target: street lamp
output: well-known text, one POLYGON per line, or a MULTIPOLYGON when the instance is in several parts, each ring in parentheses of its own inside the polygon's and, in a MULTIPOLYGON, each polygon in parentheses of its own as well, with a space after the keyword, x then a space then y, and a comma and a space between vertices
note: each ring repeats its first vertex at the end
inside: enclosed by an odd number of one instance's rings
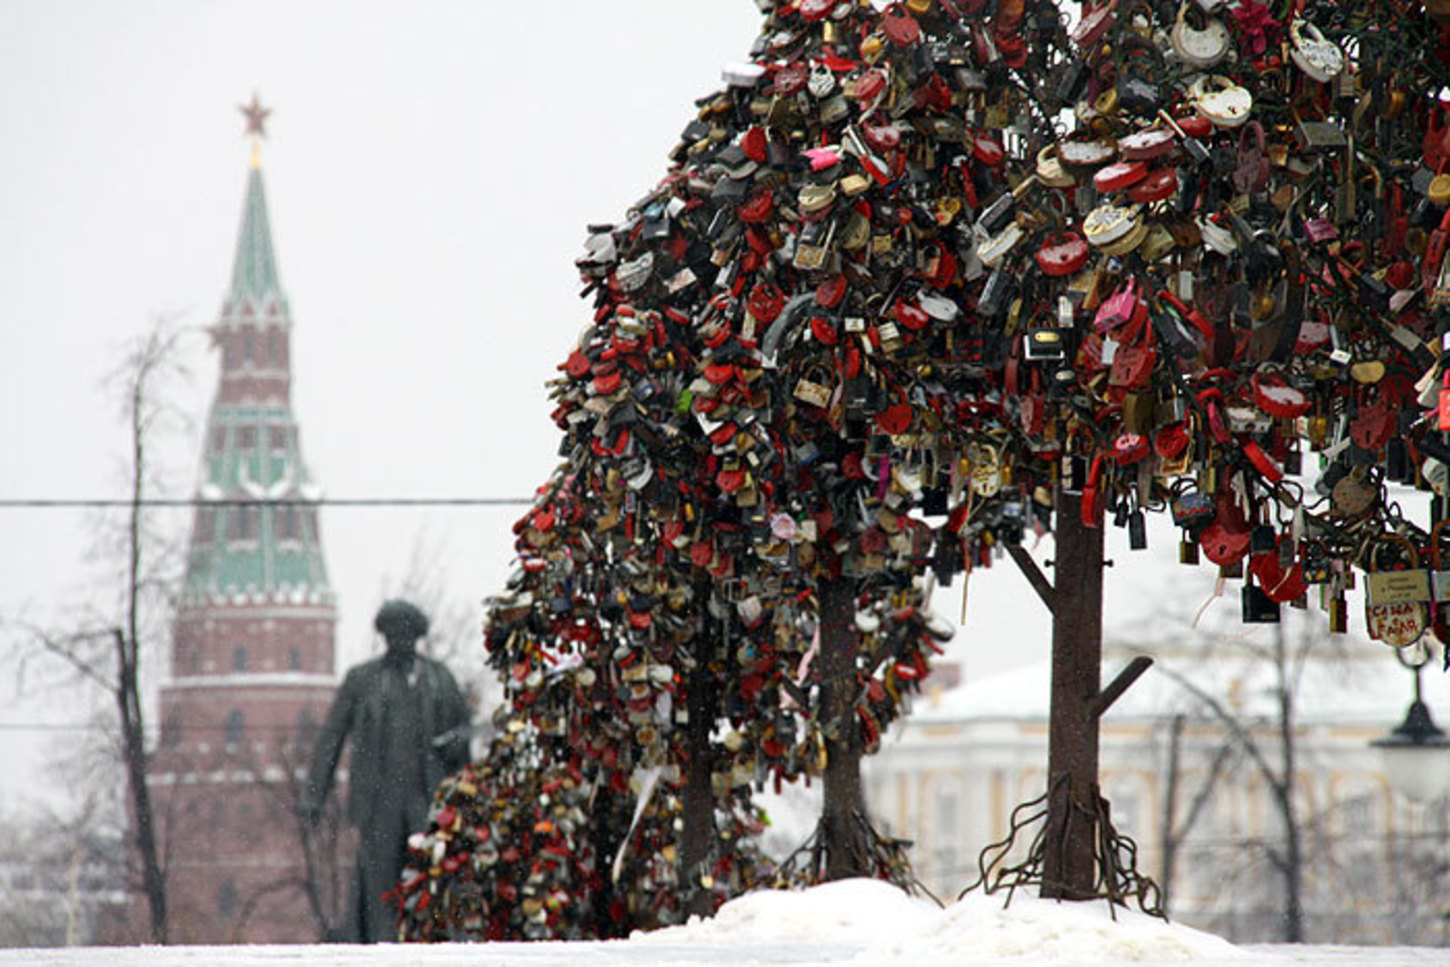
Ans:
POLYGON ((1388 735, 1370 744, 1380 750, 1383 768, 1391 787, 1415 802, 1427 802, 1445 794, 1450 786, 1450 738, 1434 723, 1428 707, 1422 699, 1421 671, 1431 655, 1428 648, 1412 646, 1395 652, 1401 663, 1414 671, 1414 699, 1409 706, 1404 721, 1388 735), (1404 653, 1412 650, 1418 653, 1418 660, 1408 659, 1404 653))

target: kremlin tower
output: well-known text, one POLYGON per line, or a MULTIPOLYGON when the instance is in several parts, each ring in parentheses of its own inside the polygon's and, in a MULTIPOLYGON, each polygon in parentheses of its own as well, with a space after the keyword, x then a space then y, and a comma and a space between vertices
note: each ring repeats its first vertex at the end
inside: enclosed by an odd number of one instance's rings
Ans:
POLYGON ((316 507, 319 494, 307 472, 291 402, 291 316, 280 281, 269 221, 259 151, 267 113, 255 97, 243 110, 254 145, 230 288, 212 332, 220 363, 218 383, 206 426, 193 526, 175 619, 169 679, 160 690, 161 738, 151 760, 149 779, 167 875, 169 939, 174 943, 293 942, 319 940, 348 875, 336 866, 337 844, 303 829, 297 817, 300 793, 316 727, 323 721, 334 691, 335 600, 326 574, 316 507))

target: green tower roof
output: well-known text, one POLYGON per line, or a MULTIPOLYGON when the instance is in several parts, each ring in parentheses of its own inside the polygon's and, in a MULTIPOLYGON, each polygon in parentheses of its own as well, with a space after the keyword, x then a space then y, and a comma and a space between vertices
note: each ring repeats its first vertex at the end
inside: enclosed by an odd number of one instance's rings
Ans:
POLYGON ((233 306, 240 306, 249 298, 257 307, 265 304, 269 297, 283 298, 279 279, 266 202, 265 191, 260 166, 254 164, 250 169, 246 201, 236 251, 229 298, 233 306))

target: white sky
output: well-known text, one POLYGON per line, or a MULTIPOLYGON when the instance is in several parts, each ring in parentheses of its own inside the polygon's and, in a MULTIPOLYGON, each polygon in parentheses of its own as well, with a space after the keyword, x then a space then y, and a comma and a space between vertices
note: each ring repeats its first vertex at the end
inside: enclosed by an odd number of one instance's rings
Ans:
MULTIPOLYGON (((573 265, 589 222, 613 221, 659 180, 694 99, 717 89, 721 64, 745 58, 760 21, 752 0, 554 0, 548 3, 225 0, 0 0, 0 497, 117 497, 125 492, 117 471, 126 436, 97 380, 115 365, 116 348, 164 310, 194 328, 212 323, 229 281, 249 154, 236 106, 258 89, 273 113, 263 160, 281 278, 294 312, 294 406, 310 471, 329 497, 529 496, 554 465, 558 437, 543 386, 589 316, 573 265)), ((509 570, 516 509, 336 509, 323 511, 324 549, 340 605, 339 667, 361 660, 373 646, 369 619, 422 538, 439 549, 435 562, 456 599, 472 606, 500 587, 509 570)), ((109 600, 114 587, 87 557, 90 517, 76 510, 0 509, 0 637, 18 620, 56 624, 85 604, 109 600)), ((1009 563, 973 578, 969 623, 952 648, 972 675, 1045 655, 1049 618, 1009 563)), ((5 680, 0 686, 0 799, 38 782, 38 761, 56 734, 14 730, 17 723, 75 721, 78 703, 68 695, 25 696, 5 680)), ((183 402, 197 424, 165 452, 176 497, 195 485, 200 432, 217 364, 198 333, 187 347, 195 378, 183 402)), ((1109 537, 1120 568, 1162 579, 1177 542, 1172 528, 1154 527, 1155 551, 1126 563, 1120 531, 1109 537)), ((1107 621, 1140 614, 1151 595, 1108 589, 1107 621)), ((961 584, 937 598, 937 609, 956 617, 961 584)), ((1208 572, 1171 571, 1175 581, 1192 573, 1195 607, 1208 572)), ((461 674, 482 674, 481 644, 461 674)), ((166 518, 184 535, 185 512, 166 518)), ((0 649, 0 677, 15 674, 0 649)))

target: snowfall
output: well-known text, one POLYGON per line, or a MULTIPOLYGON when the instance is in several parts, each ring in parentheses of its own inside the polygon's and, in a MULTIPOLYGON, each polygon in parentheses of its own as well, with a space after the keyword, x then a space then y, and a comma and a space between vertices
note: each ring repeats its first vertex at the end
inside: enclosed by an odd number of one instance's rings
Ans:
POLYGON ((0 963, 68 967, 176 967, 180 965, 251 967, 304 964, 326 967, 449 967, 623 965, 875 964, 1068 965, 1114 964, 1267 967, 1308 964, 1330 967, 1403 967, 1421 964, 1450 966, 1450 950, 1278 945, 1235 946, 1216 936, 1149 917, 1134 910, 1110 910, 1106 903, 1057 903, 1018 893, 1005 908, 1002 896, 972 895, 943 909, 879 881, 847 880, 798 892, 759 891, 726 904, 714 918, 617 941, 586 943, 502 943, 481 945, 285 946, 82 948, 59 950, 0 950, 0 963))

